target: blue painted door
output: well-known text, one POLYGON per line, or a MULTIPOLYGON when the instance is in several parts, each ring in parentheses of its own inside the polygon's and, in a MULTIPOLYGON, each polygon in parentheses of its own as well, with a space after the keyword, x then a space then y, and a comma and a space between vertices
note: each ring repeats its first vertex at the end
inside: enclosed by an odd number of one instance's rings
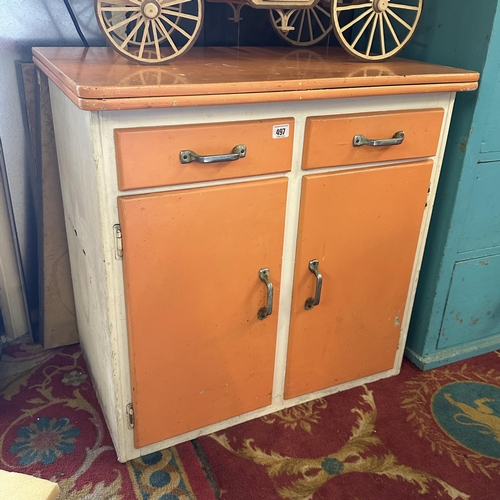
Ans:
MULTIPOLYGON (((470 193, 466 202, 467 206, 459 249, 459 253, 500 246, 500 162, 477 163, 470 193)), ((497 137, 500 138, 500 123, 497 130, 497 137)))
POLYGON ((499 300, 500 266, 500 255, 497 255, 464 261, 460 261, 455 264, 450 290, 438 342, 438 348, 443 348, 460 345, 500 333, 500 304, 499 300))
POLYGON ((481 152, 482 156, 485 156, 484 160, 492 159, 500 160, 500 81, 500 68, 499 68, 496 79, 496 83, 488 113, 487 123, 481 146, 481 152))

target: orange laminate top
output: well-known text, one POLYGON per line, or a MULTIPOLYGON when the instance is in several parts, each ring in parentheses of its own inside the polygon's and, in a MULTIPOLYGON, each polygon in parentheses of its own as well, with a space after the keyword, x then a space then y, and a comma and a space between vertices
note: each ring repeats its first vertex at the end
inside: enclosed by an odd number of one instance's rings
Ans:
POLYGON ((281 47, 194 47, 185 55, 166 65, 144 66, 128 61, 110 48, 45 47, 33 49, 34 62, 79 108, 92 111, 269 102, 275 102, 329 98, 355 97, 434 92, 451 92, 477 89, 479 76, 477 72, 396 58, 381 62, 363 62, 353 58, 342 49, 323 47, 300 49, 281 47))

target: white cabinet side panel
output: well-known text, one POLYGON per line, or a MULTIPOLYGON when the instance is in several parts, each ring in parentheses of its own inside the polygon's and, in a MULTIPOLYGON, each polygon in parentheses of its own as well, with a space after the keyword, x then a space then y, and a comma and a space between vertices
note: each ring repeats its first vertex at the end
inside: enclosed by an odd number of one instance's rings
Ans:
POLYGON ((108 310, 106 265, 102 237, 103 231, 98 193, 98 161, 94 151, 91 113, 79 110, 60 90, 51 83, 50 89, 61 182, 67 235, 80 341, 113 441, 117 440, 117 414, 118 410, 115 399, 114 379, 108 310))

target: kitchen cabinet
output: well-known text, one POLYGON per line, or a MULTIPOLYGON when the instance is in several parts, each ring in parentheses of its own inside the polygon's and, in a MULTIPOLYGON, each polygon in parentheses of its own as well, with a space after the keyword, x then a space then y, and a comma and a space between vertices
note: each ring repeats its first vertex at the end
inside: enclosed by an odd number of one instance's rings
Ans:
POLYGON ((456 91, 476 89, 478 73, 398 59, 380 66, 352 60, 340 50, 240 49, 195 48, 174 66, 141 68, 127 62, 106 48, 34 48, 34 62, 50 79, 67 232, 82 348, 118 455, 122 461, 294 405, 399 373, 418 273, 456 91))
POLYGON ((419 368, 426 370, 495 350, 500 347, 499 306, 500 209, 498 190, 500 183, 500 55, 498 48, 500 41, 500 7, 497 0, 488 0, 482 3, 480 9, 465 0, 445 0, 427 5, 414 38, 405 54, 425 61, 475 69, 481 72, 481 83, 478 92, 458 96, 453 117, 425 253, 407 341, 406 354, 419 368), (447 42, 453 36, 453 43, 447 42))

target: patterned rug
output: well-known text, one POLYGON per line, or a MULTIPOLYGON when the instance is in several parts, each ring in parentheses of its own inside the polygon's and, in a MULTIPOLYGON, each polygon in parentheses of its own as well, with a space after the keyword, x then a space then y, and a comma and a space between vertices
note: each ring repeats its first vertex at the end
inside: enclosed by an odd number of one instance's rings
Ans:
POLYGON ((220 491, 220 497, 225 500, 309 500, 414 500, 443 499, 500 500, 500 352, 495 352, 424 373, 405 360, 400 375, 282 411, 199 439, 220 491))
POLYGON ((58 481, 62 490, 61 499, 68 500, 301 500, 424 500, 432 499, 500 500, 500 351, 423 373, 405 360, 400 375, 304 404, 123 464, 118 463, 79 348, 74 346, 46 351, 25 341, 6 347, 0 365, 0 468, 58 481))
POLYGON ((174 500, 215 499, 198 460, 193 445, 189 443, 148 455, 124 464, 118 462, 79 347, 73 346, 45 351, 40 346, 18 341, 4 350, 0 364, 0 469, 28 474, 58 482, 61 489, 60 500, 174 500))

